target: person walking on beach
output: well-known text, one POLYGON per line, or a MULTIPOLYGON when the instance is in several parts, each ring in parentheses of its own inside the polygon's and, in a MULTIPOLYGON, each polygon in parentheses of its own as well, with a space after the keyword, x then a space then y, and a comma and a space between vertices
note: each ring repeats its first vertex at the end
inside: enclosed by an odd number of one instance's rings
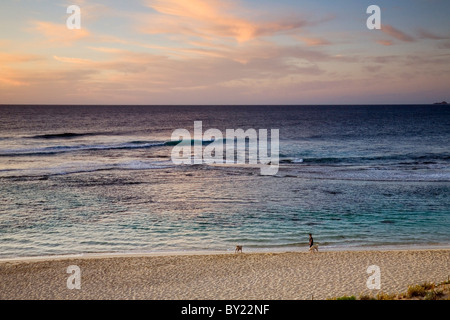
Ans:
POLYGON ((309 251, 312 252, 316 252, 320 251, 318 249, 318 245, 316 244, 315 246, 313 238, 311 232, 309 235, 309 251))

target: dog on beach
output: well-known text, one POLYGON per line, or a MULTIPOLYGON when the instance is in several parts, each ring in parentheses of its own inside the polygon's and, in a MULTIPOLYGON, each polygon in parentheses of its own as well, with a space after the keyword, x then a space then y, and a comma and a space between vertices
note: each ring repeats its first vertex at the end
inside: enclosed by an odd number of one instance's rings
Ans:
POLYGON ((312 245, 309 249, 310 252, 318 252, 319 250, 318 249, 318 245, 316 244, 317 245, 312 245))
POLYGON ((237 245, 235 249, 235 253, 237 253, 241 252, 242 254, 242 250, 243 246, 237 245))

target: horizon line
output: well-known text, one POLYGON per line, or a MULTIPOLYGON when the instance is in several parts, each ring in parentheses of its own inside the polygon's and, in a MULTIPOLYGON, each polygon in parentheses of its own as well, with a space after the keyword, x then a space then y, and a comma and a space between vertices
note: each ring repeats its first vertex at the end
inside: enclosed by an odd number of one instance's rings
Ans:
POLYGON ((360 103, 338 104, 272 104, 102 104, 62 104, 54 103, 46 104, 42 103, 34 104, 10 104, 0 103, 0 106, 150 106, 205 106, 409 106, 432 105, 449 105, 447 104, 442 104, 442 102, 435 102, 433 103, 360 103))

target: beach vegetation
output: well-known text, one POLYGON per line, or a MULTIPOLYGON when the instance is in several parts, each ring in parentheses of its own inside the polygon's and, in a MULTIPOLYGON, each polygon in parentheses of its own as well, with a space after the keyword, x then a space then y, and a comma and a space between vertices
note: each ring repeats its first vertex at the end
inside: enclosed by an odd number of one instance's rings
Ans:
POLYGON ((407 298, 420 297, 421 297, 425 296, 426 292, 425 288, 423 286, 419 285, 411 285, 413 286, 409 286, 407 290, 407 298))
POLYGON ((334 297, 328 300, 450 300, 450 279, 447 280, 439 283, 427 282, 417 285, 410 285, 406 292, 400 293, 391 294, 383 292, 378 292, 375 297, 371 294, 364 293, 359 295, 357 299, 355 296, 350 296, 334 297))
POLYGON ((376 296, 376 300, 393 300, 399 295, 395 294, 390 294, 382 292, 379 292, 376 296))
POLYGON ((336 300, 356 300, 356 297, 352 295, 353 296, 347 296, 337 297, 336 300))
POLYGON ((441 290, 434 290, 427 292, 425 295, 424 300, 437 300, 444 295, 443 291, 441 290))
POLYGON ((377 300, 376 298, 371 295, 363 294, 362 293, 359 297, 359 300, 377 300))
POLYGON ((435 284, 430 282, 426 282, 421 285, 425 290, 431 290, 435 288, 435 284))
POLYGON ((448 276, 447 280, 442 282, 441 284, 444 285, 450 284, 450 276, 448 276))
POLYGON ((425 297, 428 293, 428 295, 432 295, 432 292, 436 292, 434 290, 436 286, 434 283, 426 282, 420 285, 409 286, 407 292, 407 296, 408 298, 417 297, 425 297))

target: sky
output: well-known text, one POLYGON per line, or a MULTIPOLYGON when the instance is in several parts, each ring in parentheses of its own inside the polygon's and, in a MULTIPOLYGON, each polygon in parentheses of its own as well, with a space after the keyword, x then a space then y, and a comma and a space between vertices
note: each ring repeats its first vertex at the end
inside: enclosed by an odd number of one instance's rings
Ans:
POLYGON ((446 0, 277 0, 93 0, 1 0, 0 5, 0 104, 215 104, 419 104, 450 100, 450 1, 446 0), (381 29, 370 30, 365 23, 371 15, 366 12, 369 5, 378 5, 381 10, 381 29), (71 4, 81 8, 81 28, 70 30, 65 23, 72 15, 66 11, 71 4))

